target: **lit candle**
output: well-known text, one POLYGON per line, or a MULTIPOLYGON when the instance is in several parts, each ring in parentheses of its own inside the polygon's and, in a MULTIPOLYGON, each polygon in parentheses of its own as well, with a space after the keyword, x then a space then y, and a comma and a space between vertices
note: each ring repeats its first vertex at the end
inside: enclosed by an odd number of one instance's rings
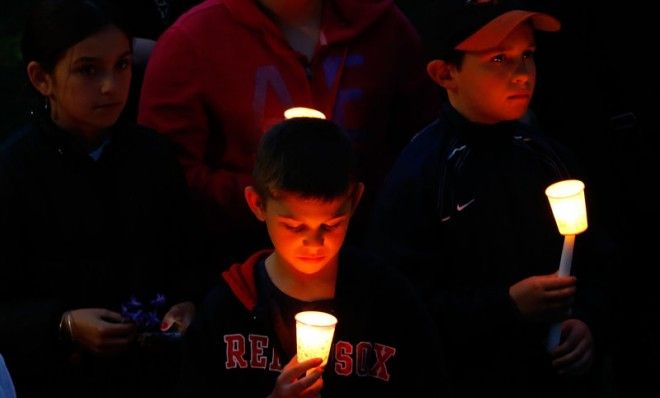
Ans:
MULTIPOLYGON (((585 231, 588 226, 584 190, 584 184, 578 180, 564 180, 551 185, 544 191, 549 200, 553 214, 559 230, 560 234, 564 235, 564 240, 558 273, 559 276, 566 276, 570 275, 575 235, 585 231)), ((555 348, 560 342, 561 330, 561 323, 557 323, 551 326, 550 332, 548 337, 547 348, 549 351, 555 348)))
POLYGON ((296 107, 287 109, 284 113, 284 117, 287 119, 305 117, 309 118, 313 118, 326 119, 326 116, 321 112, 315 109, 303 107, 296 107))
POLYGON ((295 315, 296 325, 297 357, 299 362, 314 358, 321 358, 323 361, 321 366, 325 366, 327 363, 332 344, 335 327, 337 320, 334 316, 327 313, 315 311, 304 311, 295 315))

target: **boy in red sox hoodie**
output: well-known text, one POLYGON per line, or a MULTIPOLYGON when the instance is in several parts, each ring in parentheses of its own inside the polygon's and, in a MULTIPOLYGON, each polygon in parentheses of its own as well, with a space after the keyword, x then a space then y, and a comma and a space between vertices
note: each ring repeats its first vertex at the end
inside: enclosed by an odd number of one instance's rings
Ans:
POLYGON ((186 336, 180 394, 186 397, 220 396, 232 390, 245 397, 326 397, 370 396, 385 397, 423 396, 446 396, 446 383, 433 324, 408 282, 390 269, 378 266, 370 256, 342 247, 350 219, 365 187, 355 179, 355 163, 350 141, 335 123, 321 119, 297 118, 277 124, 264 137, 257 154, 254 185, 245 188, 245 197, 256 218, 266 223, 274 249, 254 253, 244 264, 236 264, 223 273, 221 284, 211 291, 186 336), (295 325, 294 314, 308 309, 333 313, 338 320, 328 363, 323 369, 319 358, 298 362, 296 358, 295 325))
POLYGON ((426 74, 418 34, 391 0, 208 0, 189 11, 161 36, 150 58, 142 89, 139 110, 139 122, 171 137, 179 148, 179 158, 209 231, 214 259, 230 259, 224 265, 238 260, 268 242, 263 230, 254 220, 243 199, 243 189, 252 183, 252 172, 258 141, 266 130, 283 119, 283 112, 290 107, 302 106, 318 109, 348 132, 357 154, 359 176, 367 188, 349 236, 350 241, 357 242, 374 196, 397 155, 413 134, 436 117, 441 93, 426 74))

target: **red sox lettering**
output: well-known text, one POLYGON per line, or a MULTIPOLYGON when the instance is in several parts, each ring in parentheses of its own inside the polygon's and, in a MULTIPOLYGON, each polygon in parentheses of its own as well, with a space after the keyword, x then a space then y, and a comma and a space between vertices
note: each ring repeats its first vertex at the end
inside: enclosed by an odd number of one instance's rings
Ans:
POLYGON ((355 345, 355 352, 356 360, 353 362, 353 346, 350 342, 342 341, 338 341, 335 345, 334 355, 335 359, 335 373, 344 376, 348 376, 354 372, 359 376, 371 376, 385 381, 389 381, 390 375, 386 366, 387 361, 396 354, 396 348, 378 343, 372 344, 368 342, 360 342, 355 345), (372 350, 374 351, 376 360, 374 365, 369 367, 367 360, 372 350))
MULTIPOLYGON (((387 363, 396 353, 396 348, 378 343, 362 342, 354 343, 339 340, 334 347, 334 370, 337 375, 344 376, 356 375, 360 377, 373 377, 387 382, 391 377, 387 367, 387 363), (369 362, 374 362, 372 366, 369 362)), ((223 337, 225 345, 225 369, 239 369, 252 368, 280 372, 283 367, 276 349, 270 346, 269 336, 251 334, 247 336, 240 334, 228 334, 223 337)))
POLYGON ((230 334, 224 336, 224 340, 226 348, 226 360, 225 365, 226 369, 245 368, 266 369, 267 363, 269 371, 281 371, 282 367, 277 351, 273 347, 270 351, 270 362, 265 354, 269 346, 269 336, 249 334, 248 339, 250 350, 250 358, 249 363, 245 357, 247 346, 245 336, 241 334, 230 334))

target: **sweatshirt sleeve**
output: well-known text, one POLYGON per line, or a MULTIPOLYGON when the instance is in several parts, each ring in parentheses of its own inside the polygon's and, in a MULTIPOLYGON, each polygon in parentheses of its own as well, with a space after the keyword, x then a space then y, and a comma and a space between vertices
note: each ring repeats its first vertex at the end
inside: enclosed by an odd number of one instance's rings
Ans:
POLYGON ((171 304, 187 301, 192 301, 198 305, 213 282, 217 279, 217 275, 205 265, 201 234, 202 229, 200 217, 194 210, 186 184, 181 166, 175 157, 171 143, 163 137, 159 137, 159 156, 150 161, 154 164, 153 177, 159 176, 163 179, 161 185, 163 190, 158 203, 162 203, 160 223, 155 230, 159 234, 156 240, 165 254, 163 260, 155 262, 153 271, 154 275, 162 274, 166 281, 163 285, 167 286, 172 298, 171 304))
POLYGON ((150 58, 142 87, 138 119, 139 123, 168 136, 175 143, 179 160, 183 166, 188 184, 194 197, 200 199, 204 204, 215 208, 212 214, 220 212, 226 217, 248 217, 247 212, 237 212, 231 210, 243 207, 243 188, 252 181, 251 174, 222 168, 222 165, 211 165, 208 161, 208 141, 222 135, 223 121, 218 119, 218 115, 209 111, 203 78, 206 61, 184 30, 175 26, 168 29, 158 41, 150 58))
POLYGON ((182 351, 182 364, 177 385, 177 396, 190 398, 197 397, 201 397, 208 393, 211 386, 209 372, 212 366, 212 358, 208 355, 208 351, 207 347, 211 344, 208 334, 206 320, 207 313, 203 313, 197 315, 188 329, 184 339, 182 351))
POLYGON ((65 305, 55 297, 28 297, 21 287, 37 276, 31 274, 32 269, 28 268, 21 259, 21 253, 25 248, 22 239, 20 212, 17 206, 18 200, 15 194, 15 189, 11 183, 6 168, 0 163, 0 351, 10 360, 16 356, 28 357, 35 353, 53 350, 58 346, 58 324, 65 305))
MULTIPOLYGON (((406 364, 402 368, 402 376, 394 382, 398 392, 397 396, 430 396, 443 397, 452 396, 453 387, 447 372, 443 343, 436 324, 429 313, 412 285, 396 271, 390 270, 391 287, 385 290, 391 301, 387 308, 391 311, 390 317, 400 325, 405 325, 400 331, 400 337, 404 348, 399 354, 401 363, 406 364)), ((382 302, 387 302, 384 297, 382 302)))
POLYGON ((231 384, 227 379, 224 369, 225 365, 222 349, 221 326, 222 320, 231 310, 226 307, 220 288, 215 288, 206 297, 184 337, 181 352, 181 366, 177 386, 177 397, 183 397, 192 398, 197 397, 224 396, 223 392, 231 390, 231 384))
MULTIPOLYGON (((369 233, 368 245, 390 265, 397 269, 410 280, 424 300, 434 318, 443 324, 447 324, 498 325, 502 327, 518 323, 520 316, 508 293, 508 287, 495 285, 487 287, 466 286, 460 287, 451 285, 448 281, 452 280, 451 272, 443 266, 456 253, 452 250, 438 250, 438 243, 444 241, 445 232, 435 215, 435 185, 424 181, 435 181, 438 177, 425 169, 423 174, 412 176, 405 172, 391 174, 382 191, 373 214, 371 227, 369 233)), ((414 159, 405 158, 399 160, 413 165, 414 159)), ((417 145, 428 145, 424 141, 417 145)))

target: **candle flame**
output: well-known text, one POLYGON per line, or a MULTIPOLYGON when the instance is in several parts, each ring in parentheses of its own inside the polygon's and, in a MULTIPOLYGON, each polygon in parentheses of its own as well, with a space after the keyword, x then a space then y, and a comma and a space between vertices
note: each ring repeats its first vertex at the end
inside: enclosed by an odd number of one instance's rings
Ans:
POLYGON ((287 109, 284 113, 284 117, 287 119, 305 117, 309 118, 313 118, 326 119, 326 116, 321 112, 315 109, 303 107, 296 107, 287 109))

